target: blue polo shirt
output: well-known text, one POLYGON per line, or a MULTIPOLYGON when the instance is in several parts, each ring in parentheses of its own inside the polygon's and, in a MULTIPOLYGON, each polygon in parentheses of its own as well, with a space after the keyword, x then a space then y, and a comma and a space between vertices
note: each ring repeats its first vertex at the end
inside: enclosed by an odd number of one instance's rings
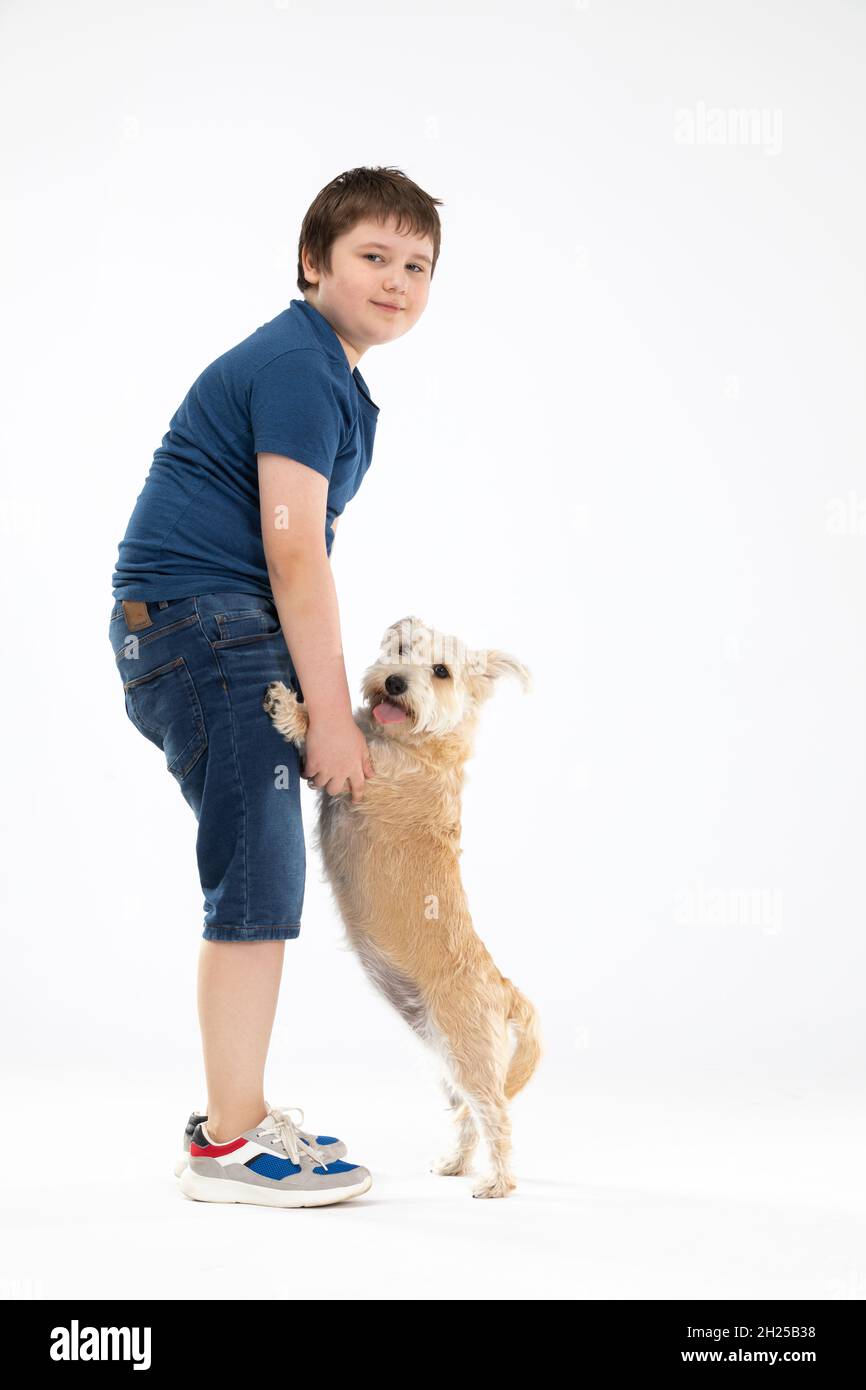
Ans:
POLYGON ((159 600, 227 590, 272 596, 262 537, 257 452, 285 454, 317 470, 329 480, 325 529, 326 552, 330 555, 334 534, 332 524, 358 490, 370 464, 379 412, 357 367, 352 370, 334 328, 314 306, 301 298, 292 300, 288 308, 207 366, 188 391, 159 446, 119 547, 112 583, 114 599, 159 600))

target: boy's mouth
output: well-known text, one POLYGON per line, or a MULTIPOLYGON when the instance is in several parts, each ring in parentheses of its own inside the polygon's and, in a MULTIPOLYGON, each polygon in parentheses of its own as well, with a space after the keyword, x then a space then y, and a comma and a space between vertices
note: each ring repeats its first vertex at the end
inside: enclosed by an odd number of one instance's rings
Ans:
POLYGON ((401 722, 406 722, 407 714, 403 708, 383 699, 372 708, 372 717, 381 724, 387 724, 401 722))

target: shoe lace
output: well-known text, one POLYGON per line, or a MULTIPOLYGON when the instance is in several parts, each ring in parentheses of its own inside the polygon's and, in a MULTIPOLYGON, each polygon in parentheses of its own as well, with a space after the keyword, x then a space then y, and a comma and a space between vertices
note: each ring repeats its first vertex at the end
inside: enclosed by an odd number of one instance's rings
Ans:
POLYGON ((280 1107, 273 1107, 268 1104, 267 1109, 270 1119, 268 1124, 259 1127, 259 1134, 276 1134, 280 1140, 294 1163, 300 1164, 300 1155, 304 1154, 323 1166, 327 1167, 329 1159, 322 1149, 310 1140, 301 1141, 298 1131, 303 1123, 304 1111, 298 1106, 280 1107), (296 1126, 289 1113, 294 1110, 300 1114, 301 1119, 296 1126), (303 1149, 300 1148, 300 1142, 304 1143, 303 1149))

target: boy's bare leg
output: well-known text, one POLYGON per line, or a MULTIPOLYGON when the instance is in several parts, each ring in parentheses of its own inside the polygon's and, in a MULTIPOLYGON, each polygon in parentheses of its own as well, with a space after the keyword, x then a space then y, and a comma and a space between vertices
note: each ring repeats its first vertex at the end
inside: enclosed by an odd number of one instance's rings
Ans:
POLYGON ((286 941, 201 941, 198 972, 198 1008, 208 1094, 207 1130, 214 1142, 226 1142, 259 1123, 267 1112, 263 1091, 264 1071, 277 1003, 286 941))

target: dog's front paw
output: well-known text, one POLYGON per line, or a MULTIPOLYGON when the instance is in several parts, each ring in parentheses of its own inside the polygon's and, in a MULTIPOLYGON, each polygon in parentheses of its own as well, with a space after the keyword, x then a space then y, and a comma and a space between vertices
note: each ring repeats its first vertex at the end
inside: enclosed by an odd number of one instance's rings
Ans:
POLYGON ((275 681, 270 683, 266 689, 265 695, 263 701, 263 708, 270 715, 278 709, 280 700, 288 693, 286 687, 283 682, 275 681))
POLYGON ((287 741, 298 743, 304 740, 308 729, 309 716, 305 705, 298 702, 294 693, 281 681, 275 681, 268 684, 263 702, 263 708, 272 720, 275 726, 287 741))

